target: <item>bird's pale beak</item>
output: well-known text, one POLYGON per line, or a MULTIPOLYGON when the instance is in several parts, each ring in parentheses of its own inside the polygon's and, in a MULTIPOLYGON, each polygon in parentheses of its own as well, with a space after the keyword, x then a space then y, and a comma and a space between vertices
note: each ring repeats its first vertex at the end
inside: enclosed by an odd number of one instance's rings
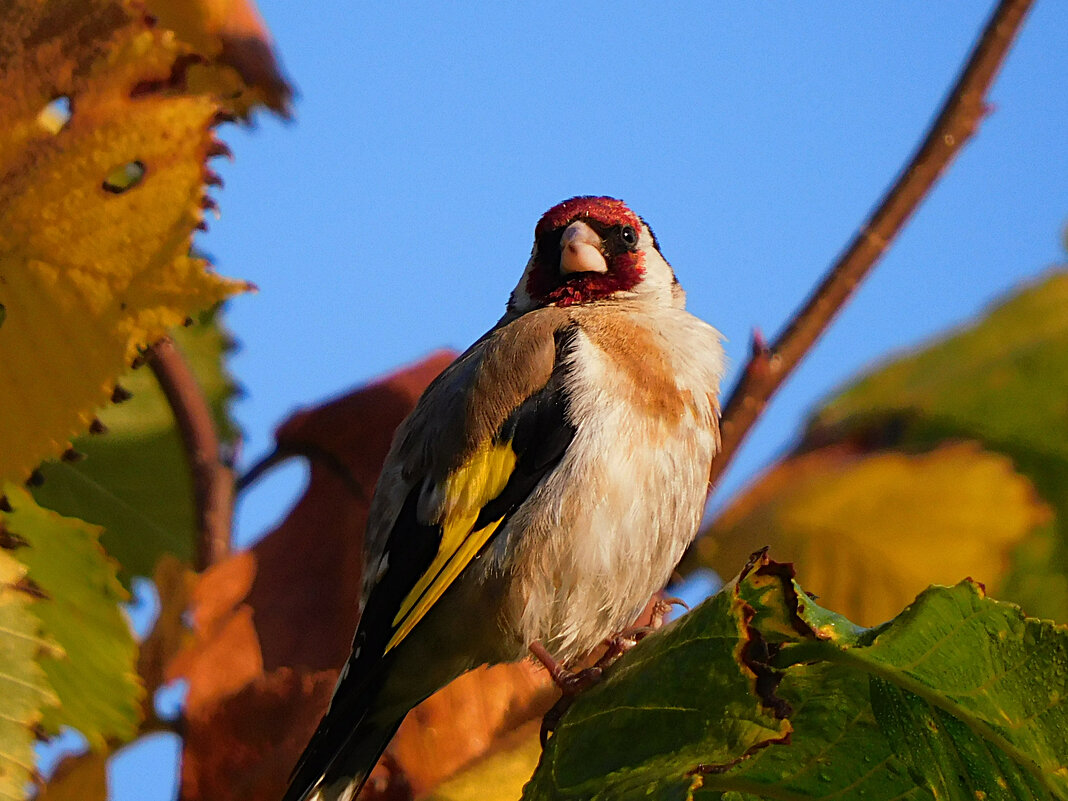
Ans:
POLYGON ((605 273, 608 269, 606 259, 601 249, 602 241, 596 232, 585 222, 579 220, 570 224, 564 232, 561 239, 560 271, 565 274, 589 272, 596 273, 605 273))

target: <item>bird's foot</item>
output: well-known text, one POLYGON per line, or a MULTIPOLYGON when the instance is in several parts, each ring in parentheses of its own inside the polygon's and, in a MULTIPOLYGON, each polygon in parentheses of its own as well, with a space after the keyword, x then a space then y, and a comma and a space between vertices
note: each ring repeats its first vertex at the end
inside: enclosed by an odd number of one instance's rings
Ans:
POLYGON ((560 688, 562 695, 554 705, 543 717, 540 733, 540 740, 543 747, 551 734, 578 695, 598 683, 602 679, 604 667, 608 664, 603 657, 594 666, 578 671, 570 671, 553 658, 540 642, 536 641, 529 646, 530 652, 545 668, 556 685, 560 688))
POLYGON ((644 636, 652 631, 652 627, 646 626, 629 629, 605 641, 605 652, 593 666, 576 672, 568 671, 553 660, 539 643, 533 644, 530 649, 535 656, 547 669, 554 682, 562 690, 562 695, 543 718, 540 733, 540 740, 543 748, 549 736, 555 729, 578 695, 601 681, 605 670, 625 653, 637 644, 644 636))
POLYGON ((541 742, 543 746, 577 696, 601 681, 606 669, 648 635, 663 626, 667 614, 677 605, 689 609, 688 604, 678 598, 668 597, 656 600, 652 605, 649 624, 628 628, 605 641, 606 650, 593 666, 579 671, 570 671, 555 660, 541 643, 536 641, 529 646, 530 652, 545 668, 554 682, 561 690, 562 696, 543 718, 541 729, 541 742))
POLYGON ((625 629, 606 641, 607 651, 597 664, 604 668, 613 662, 636 645, 647 636, 663 626, 667 615, 674 606, 681 606, 689 610, 689 605, 683 600, 673 597, 657 598, 652 604, 649 613, 649 622, 645 625, 635 626, 625 629))
POLYGON ((531 653, 546 669, 553 681, 560 689, 565 696, 574 696, 584 691, 595 684, 600 680, 603 669, 600 661, 592 667, 579 671, 571 671, 567 669, 554 659, 540 642, 534 642, 528 647, 531 653))

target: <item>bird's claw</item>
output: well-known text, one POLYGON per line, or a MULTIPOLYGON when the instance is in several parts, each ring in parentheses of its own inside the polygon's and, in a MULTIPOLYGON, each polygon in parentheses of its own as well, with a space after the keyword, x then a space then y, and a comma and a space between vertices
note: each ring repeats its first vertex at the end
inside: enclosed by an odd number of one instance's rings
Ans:
POLYGON ((658 598, 652 606, 649 624, 626 629, 605 641, 606 651, 592 667, 579 671, 569 671, 553 658, 539 641, 529 645, 530 652, 546 669, 553 681, 562 692, 562 696, 543 717, 540 733, 540 739, 543 746, 577 696, 601 681, 606 669, 644 638, 663 626, 666 616, 674 606, 682 606, 689 611, 689 605, 678 597, 658 598))
POLYGON ((601 681, 603 674, 603 668, 599 664, 576 672, 564 671, 562 676, 556 682, 564 695, 575 697, 601 681))
POLYGON ((540 744, 543 750, 549 737, 554 731, 567 711, 570 707, 575 697, 575 696, 564 693, 557 701, 545 714, 542 720, 539 734, 540 744))
POLYGON ((540 733, 540 739, 543 746, 552 732, 569 708, 575 697, 596 684, 602 679, 604 669, 612 660, 606 661, 604 656, 594 666, 578 671, 571 671, 565 668, 551 656, 541 643, 535 642, 528 647, 531 653, 546 669, 553 681, 563 694, 543 718, 540 733))
POLYGON ((674 606, 680 606, 689 611, 691 607, 683 600, 676 597, 664 597, 658 599, 653 603, 651 611, 649 627, 653 630, 661 628, 664 624, 667 614, 670 613, 674 606))
POLYGON ((600 661, 592 667, 579 671, 570 671, 564 667, 552 657, 540 642, 534 642, 529 647, 530 652, 545 668, 554 682, 558 686, 565 696, 573 696, 579 694, 600 681, 603 671, 603 666, 600 661))
POLYGON ((681 606, 689 610, 689 605, 681 599, 674 597, 657 598, 651 606, 649 624, 628 628, 606 641, 609 649, 602 661, 607 658, 613 661, 634 646, 648 635, 663 627, 667 615, 674 606, 681 606))
POLYGON ((561 690, 562 695, 543 718, 540 731, 540 740, 543 748, 549 736, 555 729, 577 696, 584 692, 601 681, 603 677, 603 669, 599 660, 595 666, 575 672, 563 670, 559 677, 554 677, 554 681, 561 690))

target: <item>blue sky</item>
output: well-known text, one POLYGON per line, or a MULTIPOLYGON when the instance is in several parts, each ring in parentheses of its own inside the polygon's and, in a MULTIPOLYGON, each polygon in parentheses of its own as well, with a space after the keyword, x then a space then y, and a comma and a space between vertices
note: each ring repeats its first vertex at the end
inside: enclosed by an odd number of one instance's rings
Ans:
MULTIPOLYGON (((293 409, 323 401, 443 346, 462 349, 496 321, 528 255, 534 223, 545 209, 573 194, 609 194, 623 198, 652 225, 689 296, 689 309, 722 330, 735 369, 743 362, 752 325, 773 335, 835 256, 915 146, 993 4, 989 3, 703 3, 647 4, 439 4, 323 2, 311 6, 272 0, 259 4, 299 96, 291 125, 261 116, 255 130, 224 130, 237 160, 217 165, 227 184, 217 195, 223 215, 198 242, 224 274, 253 280, 261 292, 231 302, 228 321, 243 346, 230 365, 248 395, 234 406, 246 436, 245 465, 271 449, 271 432, 293 409)), ((991 94, 995 110, 852 303, 774 402, 723 484, 719 499, 734 491, 790 444, 813 405, 871 362, 967 320, 995 297, 1064 257, 1060 238, 1068 215, 1068 47, 1068 3, 1039 1, 991 94)), ((303 471, 293 466, 257 486, 238 506, 237 536, 247 543, 267 530, 300 491, 303 471)), ((127 756, 114 772, 116 799, 169 799, 165 780, 174 747, 160 743, 127 756)))

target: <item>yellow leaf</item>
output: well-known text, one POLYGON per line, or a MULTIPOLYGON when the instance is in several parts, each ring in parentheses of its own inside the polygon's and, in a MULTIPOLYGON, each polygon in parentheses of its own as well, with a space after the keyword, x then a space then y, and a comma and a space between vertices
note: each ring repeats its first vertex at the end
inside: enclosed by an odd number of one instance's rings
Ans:
POLYGON ((0 303, 6 311, 0 330, 0 478, 23 479, 42 458, 64 451, 71 437, 86 429, 110 395, 115 380, 139 350, 194 313, 248 286, 216 277, 202 260, 189 255, 192 234, 202 215, 206 160, 218 150, 211 130, 220 108, 214 97, 189 94, 181 82, 183 68, 193 57, 174 35, 118 2, 103 0, 14 0, 0 9, 0 194, 0 303))
POLYGON ((437 787, 431 792, 425 801, 515 801, 521 797, 524 785, 528 782, 538 764, 542 751, 538 733, 541 721, 534 721, 514 731, 489 754, 437 787))
POLYGON ((699 558, 727 576, 754 550, 768 544, 778 558, 793 561, 822 605, 840 610, 863 625, 875 625, 892 617, 930 583, 953 584, 966 577, 995 584, 1005 575, 1011 550, 1050 517, 1050 510, 1038 497, 1028 479, 1016 473, 1009 458, 983 451, 973 443, 946 445, 926 454, 887 452, 860 457, 841 447, 830 447, 791 458, 772 469, 736 501, 712 525, 699 545, 699 558))

